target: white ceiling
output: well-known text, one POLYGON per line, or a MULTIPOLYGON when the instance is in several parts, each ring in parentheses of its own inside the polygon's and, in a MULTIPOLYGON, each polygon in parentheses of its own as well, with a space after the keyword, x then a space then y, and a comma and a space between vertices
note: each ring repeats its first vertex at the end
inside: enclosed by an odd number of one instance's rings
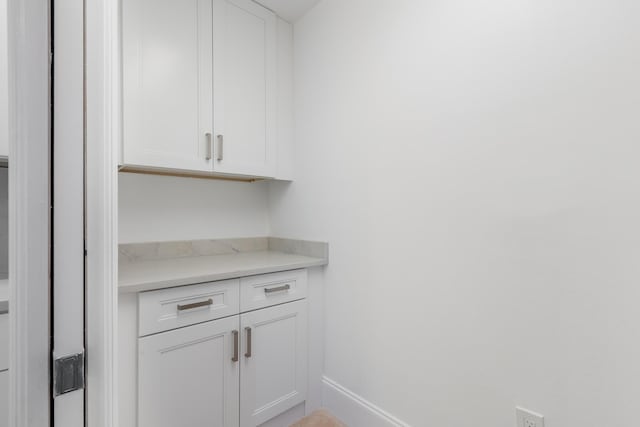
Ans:
POLYGON ((291 23, 295 22, 322 0, 255 0, 259 3, 275 12, 281 17, 291 23))

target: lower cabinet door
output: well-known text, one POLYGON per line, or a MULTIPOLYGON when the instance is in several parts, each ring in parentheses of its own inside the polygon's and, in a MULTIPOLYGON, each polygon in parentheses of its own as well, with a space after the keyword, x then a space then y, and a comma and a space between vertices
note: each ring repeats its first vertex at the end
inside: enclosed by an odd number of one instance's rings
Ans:
POLYGON ((239 316, 234 316, 157 334, 139 339, 138 415, 139 419, 138 427, 237 427, 239 423, 239 363, 234 358, 239 346, 234 346, 241 336, 233 332, 239 332, 239 316))
POLYGON ((241 349, 241 391, 240 427, 255 427, 299 404, 306 400, 307 377, 307 309, 305 300, 301 300, 258 310, 241 315, 242 342, 241 349))
POLYGON ((8 398, 9 400, 8 390, 9 386, 8 382, 9 382, 8 376, 9 372, 5 370, 0 372, 0 427, 9 427, 9 405, 8 398))

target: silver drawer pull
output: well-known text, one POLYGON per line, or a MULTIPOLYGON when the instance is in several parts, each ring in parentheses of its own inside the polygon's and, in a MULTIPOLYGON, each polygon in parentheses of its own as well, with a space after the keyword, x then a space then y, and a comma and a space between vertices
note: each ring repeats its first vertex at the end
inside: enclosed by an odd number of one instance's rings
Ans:
POLYGON ((178 311, 182 311, 187 310, 203 307, 211 306, 213 303, 213 301, 210 297, 208 300, 189 304, 181 305, 177 305, 177 307, 178 311))
POLYGON ((266 294, 268 294, 277 292, 286 291, 290 290, 291 286, 288 284, 285 285, 273 288, 264 288, 265 295, 266 294))
POLYGON ((245 329, 247 337, 247 346, 246 350, 245 357, 248 358, 252 357, 252 331, 251 327, 245 327, 245 329))
POLYGON ((212 134, 208 132, 205 134, 206 138, 206 160, 208 161, 212 159, 213 144, 212 139, 212 134))
POLYGON ((217 135, 218 145, 218 153, 217 160, 219 161, 223 161, 224 157, 224 136, 222 135, 217 135))
POLYGON ((234 354, 233 352, 232 362, 238 362, 239 358, 238 356, 239 350, 239 333, 236 329, 232 331, 233 336, 234 354))

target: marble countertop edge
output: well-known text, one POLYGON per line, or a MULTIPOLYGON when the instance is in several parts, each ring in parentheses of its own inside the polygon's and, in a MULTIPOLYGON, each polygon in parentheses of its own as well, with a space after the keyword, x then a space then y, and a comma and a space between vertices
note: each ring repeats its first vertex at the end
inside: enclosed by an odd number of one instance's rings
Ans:
POLYGON ((247 252, 236 254, 229 254, 170 259, 140 261, 121 264, 120 268, 118 289, 120 293, 134 293, 209 282, 304 268, 324 266, 328 264, 328 259, 268 250, 267 251, 247 252))

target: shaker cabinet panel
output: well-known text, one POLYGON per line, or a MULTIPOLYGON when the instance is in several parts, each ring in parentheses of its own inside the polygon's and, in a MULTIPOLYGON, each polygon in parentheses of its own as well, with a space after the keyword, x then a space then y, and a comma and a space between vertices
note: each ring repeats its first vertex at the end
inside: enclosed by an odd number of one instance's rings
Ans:
POLYGON ((233 331, 239 331, 239 319, 237 315, 227 318, 196 325, 139 339, 139 427, 209 426, 214 427, 237 427, 239 423, 239 363, 234 360, 237 338, 233 331))
POLYGON ((209 154, 213 121, 212 80, 213 54, 212 0, 127 0, 123 3, 123 134, 122 163, 128 165, 201 171, 210 171, 212 166, 209 154))
POLYGON ((307 317, 306 301, 303 300, 241 314, 241 327, 243 335, 241 350, 242 358, 241 393, 241 408, 240 423, 241 427, 255 427, 305 401, 307 384, 307 345, 306 341, 307 317))
POLYGON ((277 26, 276 16, 270 11, 249 0, 214 0, 214 126, 216 137, 214 170, 220 172, 259 176, 274 176, 275 164, 277 129, 277 26))

